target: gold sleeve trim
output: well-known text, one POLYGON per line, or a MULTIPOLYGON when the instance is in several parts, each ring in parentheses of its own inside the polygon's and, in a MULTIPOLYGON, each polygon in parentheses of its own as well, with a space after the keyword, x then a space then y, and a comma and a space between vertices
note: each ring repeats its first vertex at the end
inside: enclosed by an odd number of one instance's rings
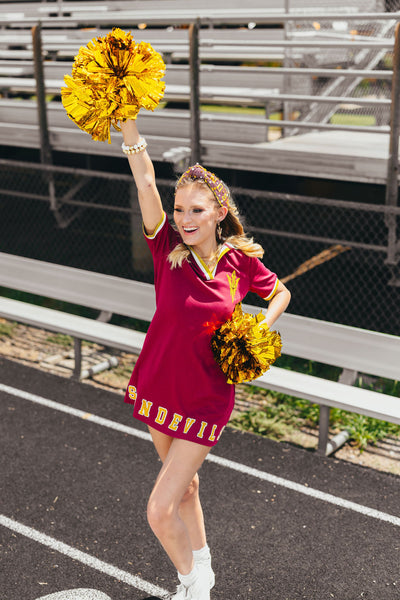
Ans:
POLYGON ((268 301, 272 299, 272 298, 275 294, 279 283, 279 279, 277 278, 273 289, 271 293, 266 297, 265 296, 264 300, 268 301))
POLYGON ((162 228, 166 220, 166 214, 167 213, 163 212, 163 216, 161 220, 157 225, 155 229, 152 234, 147 234, 144 227, 144 224, 142 224, 143 231, 144 235, 147 239, 154 239, 162 228))

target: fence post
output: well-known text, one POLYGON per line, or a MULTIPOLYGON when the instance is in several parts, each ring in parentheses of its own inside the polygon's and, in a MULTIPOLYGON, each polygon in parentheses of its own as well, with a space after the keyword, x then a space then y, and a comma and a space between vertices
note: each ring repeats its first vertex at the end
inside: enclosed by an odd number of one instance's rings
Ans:
POLYGON ((34 59, 34 68, 36 87, 38 117, 40 133, 41 155, 41 162, 45 164, 52 164, 52 153, 49 139, 46 106, 45 89, 42 54, 41 29, 41 24, 39 21, 38 25, 32 28, 33 53, 34 59))
MULTIPOLYGON (((393 70, 391 100, 390 136, 385 203, 388 206, 397 206, 398 198, 398 192, 399 160, 398 156, 399 148, 400 122, 400 23, 397 23, 395 31, 395 38, 393 58, 393 70)), ((385 218, 385 223, 388 229, 388 251, 386 264, 396 267, 398 260, 398 245, 396 232, 397 226, 397 214, 387 214, 385 218)))
POLYGON ((189 58, 190 68, 190 108, 191 130, 191 163, 201 162, 200 131, 200 108, 199 59, 199 39, 200 19, 198 18, 189 26, 189 34, 190 54, 189 58))
MULTIPOLYGON (((40 148, 41 164, 53 165, 52 150, 49 137, 45 91, 45 86, 43 65, 41 31, 41 24, 39 21, 38 25, 32 28, 33 53, 34 61, 34 71, 35 75, 38 117, 40 138, 40 148)), ((48 186, 50 208, 59 227, 66 227, 68 223, 61 216, 57 199, 54 175, 51 171, 42 174, 48 186)))
MULTIPOLYGON (((291 89, 291 82, 292 76, 286 72, 283 77, 283 90, 285 94, 290 93, 291 89)), ((290 116, 291 106, 287 100, 284 100, 282 108, 282 119, 286 121, 290 120, 290 116)), ((283 67, 289 67, 294 66, 290 63, 292 63, 291 56, 292 51, 290 48, 284 47, 284 54, 283 67)), ((289 20, 285 20, 284 25, 284 39, 287 40, 290 38, 289 31, 291 24, 289 20)), ((284 12, 288 15, 290 11, 290 0, 285 0, 284 5, 284 12)), ((287 136, 289 131, 287 127, 283 126, 281 130, 281 138, 287 136)))

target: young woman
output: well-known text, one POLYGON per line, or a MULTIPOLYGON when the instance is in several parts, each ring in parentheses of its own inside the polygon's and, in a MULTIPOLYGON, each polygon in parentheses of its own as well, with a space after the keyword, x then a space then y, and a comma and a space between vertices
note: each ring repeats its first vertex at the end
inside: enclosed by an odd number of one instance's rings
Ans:
POLYGON ((232 412, 234 401, 234 385, 229 384, 213 356, 210 342, 213 331, 230 318, 235 306, 251 290, 269 302, 265 315, 269 327, 289 305, 290 293, 274 274, 265 267, 259 259, 263 254, 263 248, 245 236, 227 186, 213 174, 198 165, 187 170, 177 183, 174 210, 175 230, 168 223, 156 185, 154 169, 146 148, 146 142, 139 134, 135 121, 129 119, 122 126, 124 141, 122 149, 127 154, 136 184, 143 219, 144 233, 153 256, 157 308, 127 389, 125 401, 134 405, 134 416, 148 425, 154 444, 163 464, 148 503, 148 519, 150 526, 178 571, 179 585, 173 600, 209 600, 214 578, 199 496, 199 478, 197 473, 211 448, 216 444, 232 412))

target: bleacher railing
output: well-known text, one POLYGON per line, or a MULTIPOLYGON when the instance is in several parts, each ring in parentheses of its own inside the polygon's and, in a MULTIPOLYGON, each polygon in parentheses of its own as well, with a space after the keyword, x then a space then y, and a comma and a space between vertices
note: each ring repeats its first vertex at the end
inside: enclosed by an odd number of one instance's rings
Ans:
MULTIPOLYGON (((400 77, 399 25, 394 26, 398 13, 304 15, 292 14, 252 16, 253 21, 260 24, 281 22, 289 26, 295 23, 340 19, 369 22, 382 21, 388 24, 386 38, 379 41, 369 39, 321 40, 288 39, 266 41, 270 47, 280 46, 289 53, 299 47, 331 49, 393 52, 393 68, 357 68, 341 69, 313 66, 302 67, 286 61, 283 67, 256 67, 262 74, 308 77, 350 80, 373 78, 391 83, 391 98, 360 98, 338 93, 332 96, 293 93, 290 89, 262 95, 260 100, 270 112, 272 102, 283 107, 287 117, 279 122, 267 116, 256 121, 262 127, 282 127, 285 133, 315 130, 371 131, 390 137, 390 154, 388 165, 385 205, 313 197, 245 189, 234 189, 239 204, 247 213, 248 228, 268 249, 268 257, 272 256, 278 272, 291 275, 306 256, 317 255, 328 245, 342 247, 331 250, 347 257, 348 273, 341 273, 335 284, 336 303, 329 314, 320 311, 332 301, 332 291, 322 278, 312 284, 317 286, 305 301, 307 291, 299 277, 293 281, 299 292, 294 293, 293 311, 297 311, 295 303, 303 299, 298 313, 329 320, 333 313, 335 321, 398 334, 400 325, 391 315, 398 314, 400 283, 400 243, 398 239, 400 212, 398 205, 398 142, 400 131, 400 77), (391 109, 390 122, 373 126, 340 125, 314 120, 304 122, 288 118, 294 103, 334 106, 351 100, 358 106, 391 109), (373 307, 368 305, 368 315, 363 314, 357 299, 350 294, 355 276, 351 269, 357 270, 357 285, 361 286, 366 281, 378 300, 373 307), (346 314, 340 312, 347 298, 346 314)), ((93 222, 103 223, 102 215, 114 215, 118 226, 113 242, 115 250, 110 251, 104 243, 99 245, 99 252, 105 252, 104 262, 129 276, 132 258, 136 261, 134 277, 139 279, 138 272, 147 268, 137 241, 140 236, 140 217, 135 212, 131 178, 115 174, 57 167, 48 164, 36 165, 1 159, 0 168, 5 169, 0 191, 7 199, 19 196, 41 204, 49 202, 65 242, 65 254, 70 254, 75 237, 80 239, 86 254, 74 255, 72 266, 96 270, 98 264, 86 245, 88 236, 93 235, 93 222), (84 214, 97 215, 91 223, 74 228, 84 214), (116 266, 111 255, 122 256, 122 245, 126 254, 116 266), (16 191, 16 180, 25 181, 25 189, 16 191), (109 182, 110 191, 108 203, 103 198, 109 182), (5 184, 13 179, 8 190, 5 184), (79 229, 86 234, 81 239, 79 229), (125 205, 127 196, 131 205, 125 205)), ((202 25, 245 24, 248 20, 248 11, 243 10, 241 15, 232 15, 228 20, 217 15, 192 20, 188 32, 190 59, 191 162, 201 161, 201 122, 207 118, 216 122, 235 123, 228 115, 204 114, 200 109, 201 72, 206 66, 200 64, 204 43, 200 34, 202 25)), ((105 231, 100 224, 95 233, 107 240, 111 237, 111 219, 107 219, 105 231)), ((173 196, 171 182, 159 180, 168 203, 173 196)), ((87 16, 79 17, 78 24, 93 24, 100 26, 106 22, 100 14, 95 23, 87 16)), ((29 223, 29 228, 38 227, 36 237, 38 245, 44 237, 40 221, 29 223)), ((164 15, 147 20, 147 25, 169 23, 164 15)), ((212 38, 218 44, 218 31, 210 29, 207 45, 212 38)), ((245 73, 255 67, 240 66, 240 72, 245 73)), ((13 252, 14 239, 10 239, 7 251, 13 252)), ((255 121, 242 116, 242 123, 255 121)), ((226 71, 239 68, 223 66, 226 71)), ((39 248, 37 258, 44 256, 39 248)), ((122 274, 111 270, 110 274, 122 274)))

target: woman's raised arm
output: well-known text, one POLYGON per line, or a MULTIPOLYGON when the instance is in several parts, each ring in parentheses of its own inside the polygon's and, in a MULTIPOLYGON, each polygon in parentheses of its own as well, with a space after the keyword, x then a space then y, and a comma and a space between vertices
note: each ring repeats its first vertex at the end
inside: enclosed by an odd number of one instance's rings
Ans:
MULTIPOLYGON (((135 181, 138 191, 138 197, 142 215, 144 227, 147 234, 152 234, 162 219, 163 215, 163 209, 161 199, 156 184, 154 169, 151 159, 146 150, 128 155, 129 162, 135 181)), ((128 146, 132 146, 140 143, 140 136, 135 120, 128 120, 120 124, 123 133, 124 143, 128 146)))

